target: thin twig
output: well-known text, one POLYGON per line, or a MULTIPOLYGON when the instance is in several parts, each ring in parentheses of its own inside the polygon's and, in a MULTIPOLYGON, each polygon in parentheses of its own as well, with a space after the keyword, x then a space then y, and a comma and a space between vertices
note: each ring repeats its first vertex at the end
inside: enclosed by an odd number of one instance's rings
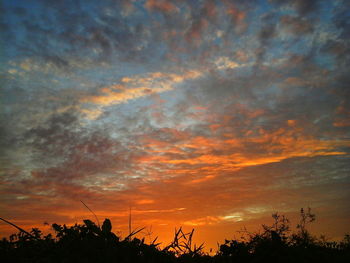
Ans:
POLYGON ((100 228, 100 224, 98 219, 95 213, 81 200, 80 200, 83 205, 94 215, 97 221, 98 225, 99 229, 100 228))
POLYGON ((131 227, 132 229, 131 224, 131 205, 129 208, 129 236, 130 236, 132 232, 131 231, 131 227))
POLYGON ((30 236, 35 239, 39 239, 28 232, 14 224, 15 223, 12 223, 0 217, 0 221, 1 220, 10 225, 16 228, 20 231, 30 236))
POLYGON ((136 229, 131 232, 126 238, 125 236, 125 240, 127 240, 131 238, 133 236, 137 234, 146 228, 144 227, 142 228, 141 228, 138 230, 136 229))

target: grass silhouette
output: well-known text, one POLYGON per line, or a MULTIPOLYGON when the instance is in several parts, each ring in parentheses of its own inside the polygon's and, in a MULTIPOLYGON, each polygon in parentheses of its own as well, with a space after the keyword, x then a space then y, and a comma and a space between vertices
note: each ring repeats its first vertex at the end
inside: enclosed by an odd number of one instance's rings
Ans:
POLYGON ((105 219, 101 227, 90 220, 83 220, 83 224, 76 224, 71 226, 52 224, 53 234, 43 235, 39 229, 34 228, 29 232, 4 219, 0 219, 18 229, 19 233, 10 235, 9 239, 3 238, 0 242, 0 262, 55 262, 59 263, 72 262, 129 262, 133 263, 143 262, 147 263, 170 262, 211 262, 215 263, 244 262, 281 262, 285 263, 292 262, 304 263, 313 262, 350 262, 350 235, 345 235, 344 240, 339 242, 329 242, 324 237, 318 238, 312 236, 307 229, 307 225, 316 219, 310 208, 306 211, 301 208, 300 215, 300 221, 297 226, 297 232, 291 233, 289 220, 284 216, 276 213, 272 215, 274 221, 272 225, 262 225, 262 229, 258 234, 243 230, 241 239, 226 240, 223 244, 219 245, 218 250, 215 255, 211 256, 203 252, 204 244, 197 246, 192 242, 194 230, 186 234, 181 228, 175 230, 173 242, 161 249, 156 239, 146 245, 145 238, 140 239, 135 236, 144 229, 136 229, 123 239, 112 232, 112 225, 110 219, 105 219))

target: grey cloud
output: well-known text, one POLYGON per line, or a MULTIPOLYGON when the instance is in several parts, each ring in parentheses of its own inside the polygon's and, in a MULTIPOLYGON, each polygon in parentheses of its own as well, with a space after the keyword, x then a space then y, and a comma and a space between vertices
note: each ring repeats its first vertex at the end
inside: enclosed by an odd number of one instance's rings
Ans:
POLYGON ((266 53, 271 42, 276 35, 276 22, 275 24, 276 16, 272 13, 270 13, 265 15, 261 18, 261 22, 262 24, 260 30, 257 37, 259 42, 259 46, 256 51, 256 63, 255 67, 259 67, 263 61, 266 53))
POLYGON ((283 26, 287 28, 287 30, 291 32, 296 35, 300 36, 300 34, 305 34, 313 32, 314 29, 312 24, 307 20, 300 17, 285 15, 280 18, 280 21, 283 26))
MULTIPOLYGON (((12 39, 13 44, 17 46, 19 51, 29 56, 40 56, 47 60, 57 62, 61 66, 69 66, 61 62, 65 59, 61 58, 74 54, 74 56, 95 56, 96 60, 110 61, 111 56, 115 58, 120 57, 131 60, 141 56, 144 50, 139 50, 139 43, 143 41, 142 30, 138 29, 142 27, 141 20, 136 30, 126 22, 114 15, 112 16, 103 14, 103 9, 98 7, 94 16, 83 9, 79 2, 69 2, 70 9, 66 8, 67 4, 63 1, 59 3, 54 2, 47 3, 44 1, 46 5, 41 16, 35 19, 31 13, 23 11, 23 16, 19 18, 17 24, 13 30, 25 29, 24 39, 12 39), (96 48, 100 50, 98 54, 92 51, 96 48), (75 7, 71 5, 75 3, 75 7)), ((109 7, 116 10, 115 3, 109 7)))
POLYGON ((292 2, 296 9, 301 15, 305 15, 310 13, 316 11, 320 2, 319 0, 294 0, 292 2))
POLYGON ((319 0, 269 0, 273 3, 275 3, 279 5, 286 5, 286 4, 291 6, 302 16, 307 15, 313 12, 317 11, 318 8, 321 1, 319 0))

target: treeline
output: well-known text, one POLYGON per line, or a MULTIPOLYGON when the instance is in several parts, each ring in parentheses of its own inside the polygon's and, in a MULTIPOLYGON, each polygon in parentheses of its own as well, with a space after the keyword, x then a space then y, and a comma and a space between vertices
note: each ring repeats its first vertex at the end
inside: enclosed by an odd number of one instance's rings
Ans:
POLYGON ((315 220, 315 216, 308 210, 300 209, 300 221, 297 225, 297 231, 293 233, 290 229, 290 222, 284 215, 272 214, 274 221, 271 226, 262 225, 262 230, 258 233, 251 233, 246 230, 242 231, 242 237, 237 240, 225 240, 224 244, 219 245, 217 253, 213 256, 203 253, 203 245, 197 246, 192 243, 193 231, 186 233, 181 229, 175 230, 174 241, 162 249, 156 239, 147 245, 144 238, 139 240, 135 235, 140 233, 142 229, 136 230, 123 239, 112 232, 112 226, 110 220, 106 218, 101 227, 90 220, 83 220, 84 224, 76 224, 72 226, 53 224, 54 234, 43 235, 39 229, 35 228, 28 232, 16 226, 21 232, 11 235, 9 239, 3 238, 0 242, 0 261, 5 263, 38 262, 51 262, 55 263, 82 262, 157 263, 183 263, 192 262, 219 263, 240 262, 245 263, 252 262, 281 262, 285 263, 294 262, 300 263, 319 262, 350 262, 350 235, 345 235, 344 240, 339 242, 329 241, 324 237, 317 238, 311 235, 307 229, 307 225, 315 220))

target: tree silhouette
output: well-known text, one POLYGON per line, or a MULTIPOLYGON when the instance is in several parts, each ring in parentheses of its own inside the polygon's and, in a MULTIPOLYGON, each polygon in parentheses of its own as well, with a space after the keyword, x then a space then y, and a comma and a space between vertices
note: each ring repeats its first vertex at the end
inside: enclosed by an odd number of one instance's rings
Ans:
POLYGON ((160 262, 165 263, 195 263, 219 263, 240 262, 244 263, 263 262, 302 262, 350 262, 350 235, 347 234, 341 242, 328 241, 324 236, 319 238, 313 237, 307 229, 307 225, 315 221, 315 215, 311 213, 311 209, 300 209, 300 219, 297 225, 297 232, 291 234, 290 221, 283 215, 276 213, 272 215, 273 221, 272 225, 262 225, 262 231, 256 233, 245 230, 241 233, 246 236, 238 240, 225 240, 224 244, 219 245, 219 249, 214 257, 203 252, 204 244, 198 246, 193 243, 194 230, 186 233, 180 228, 175 230, 173 242, 161 249, 159 243, 155 243, 157 238, 146 245, 145 238, 139 239, 135 235, 142 233, 143 228, 134 230, 124 239, 112 233, 112 225, 109 219, 104 220, 101 227, 90 220, 83 220, 83 224, 76 224, 71 226, 52 224, 53 234, 43 235, 39 229, 35 228, 28 232, 8 221, 4 220, 17 228, 21 232, 11 235, 9 239, 3 238, 0 242, 0 254, 1 262, 9 263, 34 262, 51 262, 55 263, 78 262, 109 262, 156 263, 160 262))

